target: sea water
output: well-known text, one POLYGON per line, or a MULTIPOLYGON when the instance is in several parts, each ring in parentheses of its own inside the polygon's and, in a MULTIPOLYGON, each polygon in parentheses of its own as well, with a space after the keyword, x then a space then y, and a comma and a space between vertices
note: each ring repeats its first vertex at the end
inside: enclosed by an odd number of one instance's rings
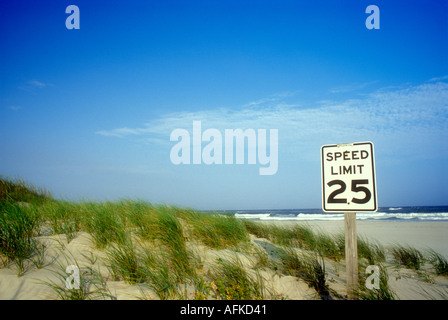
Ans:
MULTIPOLYGON (((419 222, 424 221, 448 221, 448 206, 405 206, 401 207, 380 207, 377 212, 358 212, 356 216, 357 220, 374 221, 415 221, 419 222)), ((275 210, 242 210, 226 211, 232 214, 237 218, 257 220, 280 221, 315 221, 319 220, 326 221, 335 221, 344 219, 343 213, 326 213, 319 209, 277 209, 275 210)))

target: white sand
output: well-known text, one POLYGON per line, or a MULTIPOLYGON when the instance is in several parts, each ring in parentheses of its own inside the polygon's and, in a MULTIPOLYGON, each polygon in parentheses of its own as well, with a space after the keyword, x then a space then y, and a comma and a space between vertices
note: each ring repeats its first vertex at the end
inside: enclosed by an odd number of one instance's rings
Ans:
MULTIPOLYGON (((366 237, 370 240, 375 240, 387 247, 395 244, 408 245, 424 251, 430 248, 447 257, 448 257, 448 222, 416 222, 402 221, 398 222, 386 221, 357 221, 357 234, 366 237)), ((404 300, 448 299, 448 277, 444 276, 430 276, 426 279, 417 272, 403 267, 399 268, 391 265, 387 268, 389 277, 388 283, 395 294, 397 299, 404 300)), ((266 221, 263 223, 273 223, 279 225, 286 226, 296 224, 305 224, 312 227, 315 232, 320 231, 326 233, 330 233, 335 234, 344 232, 344 220, 339 221, 309 221, 305 222, 289 221, 266 221)), ((327 270, 327 277, 337 280, 329 286, 339 290, 339 292, 343 292, 343 285, 345 281, 345 274, 337 271, 337 269, 331 268, 331 262, 327 270)), ((431 267, 426 263, 425 268, 431 267)))
MULTIPOLYGON (((50 280, 62 282, 55 275, 54 270, 58 270, 58 264, 65 266, 71 263, 66 258, 71 256, 81 267, 90 266, 95 269, 100 268, 110 293, 117 299, 136 299, 141 296, 141 288, 137 285, 131 285, 124 282, 112 280, 102 259, 104 252, 94 248, 90 235, 84 232, 80 232, 77 237, 68 244, 63 234, 40 239, 49 246, 45 254, 46 266, 38 270, 33 264, 25 274, 19 277, 14 266, 9 266, 0 270, 0 300, 9 299, 55 299, 54 291, 41 283, 50 280), (91 260, 91 254, 97 258, 91 260)), ((437 223, 431 222, 376 222, 358 221, 357 225, 359 234, 387 245, 396 243, 407 244, 423 249, 431 248, 447 256, 448 252, 448 222, 437 223)), ((448 277, 434 277, 431 282, 426 282, 413 270, 391 267, 389 271, 389 282, 399 299, 428 299, 424 292, 430 292, 430 297, 448 299, 448 277), (443 292, 440 297, 437 292, 443 292)), ((296 300, 305 299, 317 299, 315 291, 302 280, 295 277, 282 274, 272 269, 266 269, 261 271, 267 285, 283 298, 296 300)), ((215 250, 196 243, 189 243, 189 248, 201 256, 203 262, 202 273, 215 266, 216 258, 226 258, 236 254, 250 273, 253 269, 256 258, 247 253, 237 252, 228 249, 224 250, 215 250)), ((345 267, 342 261, 338 263, 326 259, 327 280, 331 288, 341 294, 345 294, 345 267)), ((321 231, 334 233, 343 232, 343 221, 319 222, 307 222, 307 224, 321 231)), ((252 243, 261 247, 267 248, 272 245, 265 239, 258 239, 252 236, 252 243)), ((159 299, 155 293, 146 292, 146 298, 159 299)), ((274 222, 283 225, 293 224, 298 222, 274 222)))
MULTIPOLYGON (((386 246, 395 244, 410 245, 422 250, 430 248, 448 257, 448 222, 416 222, 402 221, 398 222, 386 221, 357 221, 357 231, 358 235, 368 237, 369 239, 376 240, 386 246)), ((280 225, 289 225, 298 223, 310 225, 323 231, 333 233, 344 232, 344 220, 339 221, 316 221, 298 222, 294 221, 266 222, 267 223, 274 223, 280 225)))

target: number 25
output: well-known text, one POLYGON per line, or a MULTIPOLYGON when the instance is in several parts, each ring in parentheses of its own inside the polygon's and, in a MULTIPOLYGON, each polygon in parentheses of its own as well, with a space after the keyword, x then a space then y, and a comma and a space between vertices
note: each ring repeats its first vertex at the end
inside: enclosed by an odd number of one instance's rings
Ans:
MULTIPOLYGON (((358 185, 364 184, 368 184, 368 179, 361 179, 357 180, 352 180, 351 187, 351 191, 356 192, 365 192, 365 197, 361 199, 356 198, 352 198, 352 202, 359 204, 364 204, 368 202, 371 198, 371 193, 369 189, 363 186, 358 185)), ((334 185, 339 185, 340 187, 331 193, 328 198, 328 203, 347 203, 347 198, 336 198, 336 196, 346 191, 346 184, 341 180, 332 180, 326 184, 330 187, 334 185)))

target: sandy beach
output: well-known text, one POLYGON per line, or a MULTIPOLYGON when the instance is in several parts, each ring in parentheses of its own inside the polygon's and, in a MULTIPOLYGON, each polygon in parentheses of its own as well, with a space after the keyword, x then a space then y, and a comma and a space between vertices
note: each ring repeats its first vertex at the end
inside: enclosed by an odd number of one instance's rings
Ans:
MULTIPOLYGON (((399 243, 403 245, 408 244, 422 250, 430 248, 437 251, 443 255, 448 256, 448 222, 444 221, 440 222, 424 222, 394 221, 357 221, 356 225, 358 235, 367 237, 370 239, 379 241, 383 245, 387 246, 399 243)), ((298 224, 307 224, 318 230, 335 234, 344 232, 344 220, 339 221, 308 221, 304 222, 288 221, 271 221, 263 223, 275 224, 284 226, 298 224)))
MULTIPOLYGON (((25 273, 19 276, 14 265, 0 269, 0 299, 38 300, 43 299, 57 299, 56 291, 47 285, 52 281, 64 288, 63 280, 69 275, 57 276, 57 271, 74 261, 81 269, 89 267, 93 270, 100 270, 103 281, 103 285, 114 299, 161 299, 155 293, 139 284, 131 284, 121 279, 114 279, 104 261, 106 251, 95 248, 92 236, 85 232, 80 232, 69 243, 64 234, 42 237, 38 240, 46 244, 45 263, 41 269, 30 264, 25 273)), ((294 276, 283 274, 269 268, 256 269, 257 259, 253 250, 214 249, 191 240, 187 241, 187 248, 198 256, 201 263, 200 272, 205 275, 211 273, 216 266, 216 261, 233 257, 237 257, 251 275, 256 271, 264 279, 265 283, 276 294, 264 296, 268 299, 291 299, 295 300, 312 299, 319 299, 315 292, 308 284, 294 276)), ((416 222, 371 222, 361 221, 357 223, 358 234, 373 240, 377 240, 384 245, 407 244, 423 249, 431 248, 447 256, 448 223, 416 222)), ((389 283, 397 299, 446 299, 448 295, 448 280, 446 276, 436 276, 432 274, 426 280, 415 270, 388 265, 389 283)), ((329 288, 343 298, 346 292, 345 282, 344 261, 336 262, 325 258, 326 277, 329 288)), ((299 222, 311 226, 314 232, 336 234, 343 231, 343 221, 299 222)), ((269 253, 277 246, 268 240, 251 235, 250 240, 251 246, 264 249, 269 253)), ((184 285, 183 293, 178 299, 193 299, 197 293, 191 285, 184 285)), ((261 222, 265 224, 274 224, 284 226, 292 226, 298 222, 261 222)))
MULTIPOLYGON (((327 299, 342 300, 355 297, 347 294, 347 274, 345 258, 344 221, 284 221, 250 220, 231 215, 204 212, 164 205, 153 205, 145 201, 125 200, 113 202, 70 202, 56 200, 23 184, 3 182, 4 195, 8 195, 0 205, 0 300, 137 300, 316 300, 327 299)), ((448 222, 357 221, 358 247, 358 281, 356 299, 448 299, 448 222), (376 289, 368 288, 366 269, 376 267, 376 289)))

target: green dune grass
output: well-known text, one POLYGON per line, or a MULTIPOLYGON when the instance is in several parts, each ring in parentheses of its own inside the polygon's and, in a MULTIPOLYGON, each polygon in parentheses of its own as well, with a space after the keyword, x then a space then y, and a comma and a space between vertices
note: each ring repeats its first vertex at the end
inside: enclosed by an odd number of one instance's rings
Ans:
MULTIPOLYGON (((297 224, 287 227, 237 219, 233 215, 201 212, 190 209, 153 204, 140 200, 123 200, 112 202, 73 202, 53 199, 48 191, 26 184, 23 180, 0 178, 0 268, 13 268, 20 277, 31 268, 41 269, 45 265, 46 245, 39 240, 40 236, 65 236, 66 243, 71 243, 82 231, 89 235, 94 249, 102 253, 101 260, 107 270, 105 276, 91 268, 84 269, 82 292, 67 291, 62 282, 49 281, 45 284, 54 290, 56 298, 70 299, 112 298, 105 285, 107 278, 150 289, 160 299, 270 299, 281 297, 267 287, 264 279, 261 275, 263 270, 295 277, 303 281, 316 291, 317 297, 343 299, 343 296, 331 289, 326 267, 329 262, 341 265, 344 259, 344 234, 330 235, 317 231, 305 224, 297 224), (236 253, 234 258, 219 258, 215 260, 210 270, 204 271, 204 261, 192 244, 204 246, 210 250, 236 253), (250 255, 254 261, 252 268, 245 266, 236 254, 250 255), (251 237, 257 237, 258 241, 251 241, 251 237), (264 248, 256 242, 265 243, 264 248)), ((381 270, 380 289, 368 290, 362 283, 367 275, 360 273, 361 284, 358 293, 358 299, 392 299, 396 297, 388 284, 386 258, 388 254, 393 257, 397 265, 421 271, 424 261, 432 264, 436 276, 447 276, 448 264, 446 257, 430 249, 424 253, 412 247, 397 245, 388 249, 369 239, 358 237, 359 270, 364 270, 367 265, 379 265, 381 270)), ((62 267, 56 270, 58 278, 62 280, 66 274, 62 267)))

